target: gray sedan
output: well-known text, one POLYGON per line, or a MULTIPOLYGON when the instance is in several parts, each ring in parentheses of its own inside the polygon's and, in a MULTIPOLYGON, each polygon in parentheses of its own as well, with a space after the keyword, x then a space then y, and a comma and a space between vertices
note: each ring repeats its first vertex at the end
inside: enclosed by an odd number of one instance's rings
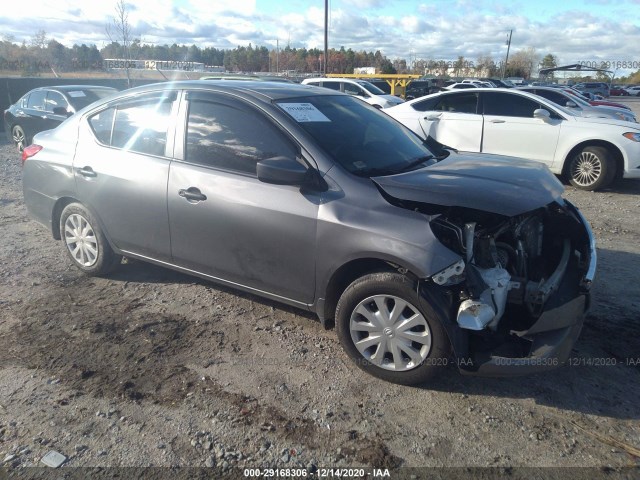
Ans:
POLYGON ((468 374, 512 375, 558 367, 566 360, 581 328, 595 269, 595 244, 588 224, 577 209, 562 198, 563 187, 543 164, 479 154, 460 155, 433 141, 426 142, 382 112, 348 95, 303 86, 266 82, 199 81, 150 85, 130 90, 83 109, 54 130, 40 133, 23 153, 24 198, 30 215, 48 227, 77 267, 90 275, 104 275, 118 266, 123 256, 158 264, 316 313, 323 325, 335 324, 340 343, 358 367, 385 380, 405 384, 422 383, 451 362, 468 374))

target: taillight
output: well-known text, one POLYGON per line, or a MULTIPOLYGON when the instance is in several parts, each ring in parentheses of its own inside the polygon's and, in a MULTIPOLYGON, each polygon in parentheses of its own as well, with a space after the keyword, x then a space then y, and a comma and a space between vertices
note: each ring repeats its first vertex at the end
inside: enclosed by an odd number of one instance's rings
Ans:
POLYGON ((24 148, 22 154, 22 162, 23 166, 24 164, 27 159, 32 157, 40 151, 43 147, 39 145, 33 144, 24 148))

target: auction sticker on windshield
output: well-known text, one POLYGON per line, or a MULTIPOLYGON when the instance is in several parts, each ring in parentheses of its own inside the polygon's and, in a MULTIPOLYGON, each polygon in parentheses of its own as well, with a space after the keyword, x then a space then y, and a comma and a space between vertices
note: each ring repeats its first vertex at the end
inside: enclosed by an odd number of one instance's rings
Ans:
POLYGON ((87 95, 82 91, 71 91, 67 94, 71 97, 84 97, 87 95))
POLYGON ((298 122, 330 122, 330 119, 328 118, 313 105, 310 103, 279 103, 280 107, 294 118, 298 122))

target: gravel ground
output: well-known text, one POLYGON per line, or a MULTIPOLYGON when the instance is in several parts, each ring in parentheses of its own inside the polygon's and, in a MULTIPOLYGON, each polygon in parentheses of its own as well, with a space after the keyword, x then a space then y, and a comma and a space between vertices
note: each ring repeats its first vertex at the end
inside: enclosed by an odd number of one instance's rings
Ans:
POLYGON ((39 464, 50 449, 66 456, 64 467, 95 467, 198 466, 241 475, 237 467, 350 467, 380 468, 411 467, 597 467, 601 471, 639 465, 640 419, 640 303, 638 284, 640 268, 640 181, 626 181, 605 192, 589 193, 567 188, 566 196, 580 208, 592 224, 598 240, 599 265, 592 308, 568 366, 550 373, 515 379, 464 378, 453 367, 425 388, 401 387, 369 377, 348 362, 332 330, 326 330, 309 314, 168 270, 138 262, 125 263, 109 278, 87 278, 74 268, 46 230, 28 218, 22 201, 20 160, 14 149, 0 136, 0 458, 6 472, 19 473, 39 464))

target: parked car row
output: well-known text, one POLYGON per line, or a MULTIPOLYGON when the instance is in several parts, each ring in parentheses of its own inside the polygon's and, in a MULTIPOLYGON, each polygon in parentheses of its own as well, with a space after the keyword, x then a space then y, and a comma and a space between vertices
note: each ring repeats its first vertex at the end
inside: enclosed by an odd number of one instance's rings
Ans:
POLYGON ((443 92, 414 100, 385 110, 387 114, 398 120, 423 138, 433 138, 438 142, 458 150, 505 155, 535 160, 546 164, 552 172, 565 177, 571 184, 580 189, 593 190, 604 188, 618 178, 640 178, 640 124, 621 119, 618 111, 612 114, 594 112, 597 107, 588 110, 588 105, 579 105, 560 91, 541 87, 533 87, 533 93, 522 89, 473 89, 443 92), (539 94, 547 95, 552 100, 545 98, 539 94))
POLYGON ((404 100, 396 96, 388 94, 368 81, 358 79, 340 78, 326 78, 310 78, 304 79, 301 83, 304 85, 318 86, 338 91, 359 97, 376 108, 388 108, 402 103, 404 100))
POLYGON ((578 115, 585 117, 591 117, 612 118, 632 122, 638 121, 631 110, 619 104, 603 104, 599 102, 595 105, 585 100, 576 92, 574 92, 570 89, 565 89, 546 87, 518 87, 519 90, 529 92, 550 100, 556 104, 568 108, 578 115))
POLYGON ((630 96, 636 96, 640 97, 640 86, 631 86, 624 89, 630 96))
POLYGON ((92 103, 116 92, 116 89, 108 87, 84 85, 69 85, 65 86, 46 87, 33 89, 4 111, 4 122, 7 138, 11 138, 21 152, 25 146, 30 144, 33 137, 38 132, 54 128, 75 112, 92 103))
MULTIPOLYGON (((403 384, 425 383, 453 358, 463 372, 478 375, 517 375, 556 368, 566 361, 580 332, 596 267, 595 241, 589 225, 577 208, 562 198, 563 186, 543 164, 560 157, 574 133, 559 139, 559 129, 578 132, 589 122, 608 132, 633 131, 632 124, 609 119, 579 117, 565 109, 524 91, 489 89, 445 92, 380 110, 362 101, 364 97, 326 88, 270 82, 208 80, 147 85, 112 95, 80 110, 55 129, 39 133, 22 153, 24 202, 30 215, 47 227, 76 267, 90 275, 107 274, 126 256, 161 265, 316 313, 325 325, 334 319, 337 335, 347 355, 364 371, 386 380, 403 384), (475 154, 490 149, 517 156, 525 146, 534 160, 475 154), (420 137, 389 116, 407 123, 420 137), (444 144, 472 152, 459 154, 444 144)), ((597 168, 608 179, 619 165, 636 168, 629 158, 617 158, 604 146, 581 143, 568 157, 570 168, 582 171, 589 180, 597 168)), ((619 141, 639 145, 638 130, 619 141)))

